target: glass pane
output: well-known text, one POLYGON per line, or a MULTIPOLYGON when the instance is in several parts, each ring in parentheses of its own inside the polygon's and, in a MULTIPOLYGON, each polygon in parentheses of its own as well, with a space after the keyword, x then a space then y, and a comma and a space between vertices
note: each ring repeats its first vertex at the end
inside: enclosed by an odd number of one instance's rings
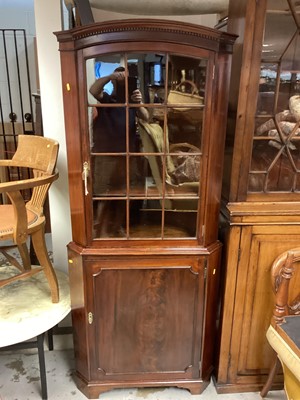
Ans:
MULTIPOLYGON (((119 69, 124 70, 125 62, 124 55, 120 54, 106 54, 104 55, 100 55, 96 58, 88 59, 86 63, 87 91, 88 101, 89 104, 95 104, 99 102, 104 103, 116 103, 116 88, 117 80, 122 81, 120 78, 124 75, 120 73, 119 69)), ((123 98, 121 102, 126 101, 123 98)))
POLYGON ((279 0, 268 0, 264 35, 262 56, 263 60, 271 61, 272 60, 279 60, 280 57, 284 52, 296 30, 296 26, 287 0, 277 1, 279 0))
POLYGON ((175 195, 179 194, 193 195, 198 194, 200 175, 200 168, 201 158, 199 154, 195 153, 195 149, 189 147, 185 147, 184 144, 180 144, 180 146, 174 146, 174 154, 168 156, 170 166, 168 170, 167 182, 168 184, 167 191, 168 195, 172 194, 175 195))
POLYGON ((290 2, 292 11, 295 19, 297 22, 298 28, 300 25, 300 19, 299 4, 299 0, 291 0, 290 2))
MULTIPOLYGON (((143 184, 140 188, 140 190, 145 190, 143 195, 147 198, 148 197, 158 197, 156 196, 162 197, 165 183, 163 177, 163 171, 162 156, 147 155, 146 158, 147 163, 144 163, 144 170, 139 172, 143 172, 142 181, 143 179, 143 184)), ((134 186, 132 183, 131 188, 134 192, 134 186)))
POLYGON ((167 116, 168 126, 168 137, 170 145, 174 144, 183 143, 187 143, 197 151, 199 152, 201 151, 203 114, 204 110, 201 108, 194 109, 182 108, 170 109, 169 107, 167 116))
MULTIPOLYGON (((92 114, 93 118, 91 130, 91 151, 95 153, 116 153, 120 152, 122 153, 126 152, 126 123, 127 119, 125 107, 94 107, 92 114)), ((132 115, 129 114, 129 132, 130 142, 133 147, 132 150, 134 150, 136 136, 135 117, 134 110, 132 115)))
POLYGON ((150 197, 158 197, 162 195, 161 185, 158 187, 152 173, 151 165, 155 169, 154 165, 158 166, 157 167, 157 172, 161 176, 161 163, 157 157, 148 155, 147 157, 141 156, 142 157, 136 156, 138 157, 131 156, 129 166, 130 164, 130 191, 129 193, 131 197, 136 196, 134 197, 142 196, 147 198, 150 197), (157 189, 160 188, 160 191, 157 189))
POLYGON ((207 60, 176 55, 170 55, 169 70, 169 91, 167 100, 168 104, 185 105, 185 106, 190 105, 196 106, 204 104, 206 77, 207 60))
POLYGON ((163 125, 156 122, 154 123, 150 122, 150 123, 143 121, 139 121, 138 125, 138 129, 139 135, 141 142, 141 151, 147 153, 164 153, 165 149, 165 140, 164 129, 163 125))
POLYGON ((202 136, 207 60, 155 53, 125 53, 104 55, 87 61, 88 118, 90 124, 91 174, 93 191, 94 217, 93 238, 158 239, 195 238, 199 197, 199 187, 202 158, 202 136), (172 96, 182 95, 184 100, 177 104, 172 96), (127 220, 125 210, 130 211, 127 220))
POLYGON ((103 156, 95 155, 97 156, 92 156, 91 163, 93 194, 94 197, 101 196, 107 196, 126 195, 126 156, 103 156))
POLYGON ((185 199, 176 199, 175 203, 173 204, 173 208, 177 208, 184 211, 172 210, 166 210, 165 215, 164 238, 173 238, 196 237, 197 209, 197 201, 188 201, 185 199))
POLYGON ((126 201, 118 200, 95 200, 93 203, 93 238, 122 238, 126 237, 126 201))
POLYGON ((165 54, 149 53, 127 53, 128 77, 128 84, 129 102, 137 104, 141 102, 148 103, 160 103, 164 101, 165 69, 165 54))
POLYGON ((164 103, 165 99, 166 64, 166 55, 163 53, 149 53, 145 54, 144 61, 144 77, 145 99, 145 103, 153 103, 160 104, 164 103))
POLYGON ((258 114, 269 114, 273 113, 275 102, 275 96, 276 84, 278 72, 278 64, 270 63, 262 63, 261 68, 259 90, 258 96, 257 111, 258 114))
POLYGON ((129 236, 132 238, 162 238, 162 216, 161 205, 158 199, 152 199, 151 200, 137 201, 130 201, 130 227, 129 236))

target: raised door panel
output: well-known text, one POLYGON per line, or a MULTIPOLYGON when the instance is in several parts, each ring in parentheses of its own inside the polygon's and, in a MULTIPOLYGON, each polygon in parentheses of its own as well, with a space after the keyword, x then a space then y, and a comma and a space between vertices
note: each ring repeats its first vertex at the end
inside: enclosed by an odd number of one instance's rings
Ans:
POLYGON ((229 371, 229 381, 244 384, 255 382, 264 381, 270 367, 271 349, 266 340, 266 332, 270 322, 274 303, 274 298, 271 286, 271 266, 276 257, 283 252, 298 245, 300 238, 293 227, 284 227, 285 234, 282 234, 282 227, 267 227, 253 227, 249 237, 249 229, 242 232, 241 243, 252 243, 244 252, 241 246, 241 257, 238 267, 235 306, 233 316, 233 324, 231 346, 231 361, 229 371))
POLYGON ((168 265, 153 260, 145 267, 138 265, 136 260, 131 263, 106 262, 94 263, 89 264, 89 285, 93 285, 93 295, 91 307, 93 313, 96 317, 90 328, 90 338, 93 345, 91 352, 91 371, 92 379, 106 380, 129 380, 139 375, 144 378, 146 374, 160 380, 172 374, 172 378, 187 378, 194 379, 199 378, 199 360, 200 362, 204 293, 204 285, 203 270, 197 261, 178 265, 178 261, 168 261, 168 265))

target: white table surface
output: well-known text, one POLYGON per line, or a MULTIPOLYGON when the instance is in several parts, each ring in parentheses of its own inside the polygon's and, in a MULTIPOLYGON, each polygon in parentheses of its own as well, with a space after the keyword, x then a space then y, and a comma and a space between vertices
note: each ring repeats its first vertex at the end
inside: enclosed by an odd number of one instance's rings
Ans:
MULTIPOLYGON (((44 273, 41 272, 31 277, 13 282, 6 286, 0 288, 0 347, 8 346, 17 343, 25 341, 47 331, 56 325, 70 313, 70 297, 68 276, 59 270, 55 270, 59 284, 59 303, 52 303, 51 299, 50 290, 44 273)), ((17 270, 13 267, 0 267, 0 280, 10 275, 15 274, 17 270)))

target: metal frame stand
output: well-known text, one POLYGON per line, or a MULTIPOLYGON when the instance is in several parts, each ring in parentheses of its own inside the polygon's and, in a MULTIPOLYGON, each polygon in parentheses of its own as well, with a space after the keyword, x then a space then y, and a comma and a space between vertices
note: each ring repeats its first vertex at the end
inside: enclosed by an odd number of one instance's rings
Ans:
POLYGON ((46 370, 45 365, 44 342, 44 332, 36 337, 36 340, 31 340, 27 342, 17 343, 9 346, 3 347, 0 349, 1 351, 14 350, 22 349, 37 348, 38 350, 39 366, 40 370, 41 388, 42 400, 48 400, 47 389, 46 370))

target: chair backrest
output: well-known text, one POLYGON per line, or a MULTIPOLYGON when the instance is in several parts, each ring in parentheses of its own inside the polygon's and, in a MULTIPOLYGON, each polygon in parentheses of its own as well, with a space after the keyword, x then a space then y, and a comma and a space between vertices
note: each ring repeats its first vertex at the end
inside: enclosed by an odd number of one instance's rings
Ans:
MULTIPOLYGON (((17 150, 12 159, 14 163, 15 161, 19 166, 23 166, 27 168, 32 168, 33 176, 36 178, 43 176, 48 176, 53 174, 55 170, 57 160, 59 145, 57 141, 41 136, 23 135, 19 135, 17 150)), ((41 213, 43 212, 43 208, 51 182, 49 184, 38 186, 32 189, 32 193, 30 201, 25 205, 29 209, 34 209, 35 212, 41 213)))
POLYGON ((300 268, 298 263, 300 260, 300 247, 298 247, 285 252, 278 256, 273 263, 271 273, 273 290, 275 294, 275 306, 273 312, 273 319, 272 321, 273 325, 284 323, 284 317, 288 315, 295 315, 300 314, 300 291, 299 274, 300 268), (297 275, 298 279, 294 279, 293 291, 291 291, 291 279, 297 275), (290 292, 292 292, 297 294, 292 296, 290 292))
POLYGON ((18 135, 18 144, 17 149, 12 159, 18 166, 22 167, 26 167, 43 172, 47 174, 51 174, 54 172, 57 160, 59 145, 57 141, 44 137, 40 136, 28 135, 18 135))

